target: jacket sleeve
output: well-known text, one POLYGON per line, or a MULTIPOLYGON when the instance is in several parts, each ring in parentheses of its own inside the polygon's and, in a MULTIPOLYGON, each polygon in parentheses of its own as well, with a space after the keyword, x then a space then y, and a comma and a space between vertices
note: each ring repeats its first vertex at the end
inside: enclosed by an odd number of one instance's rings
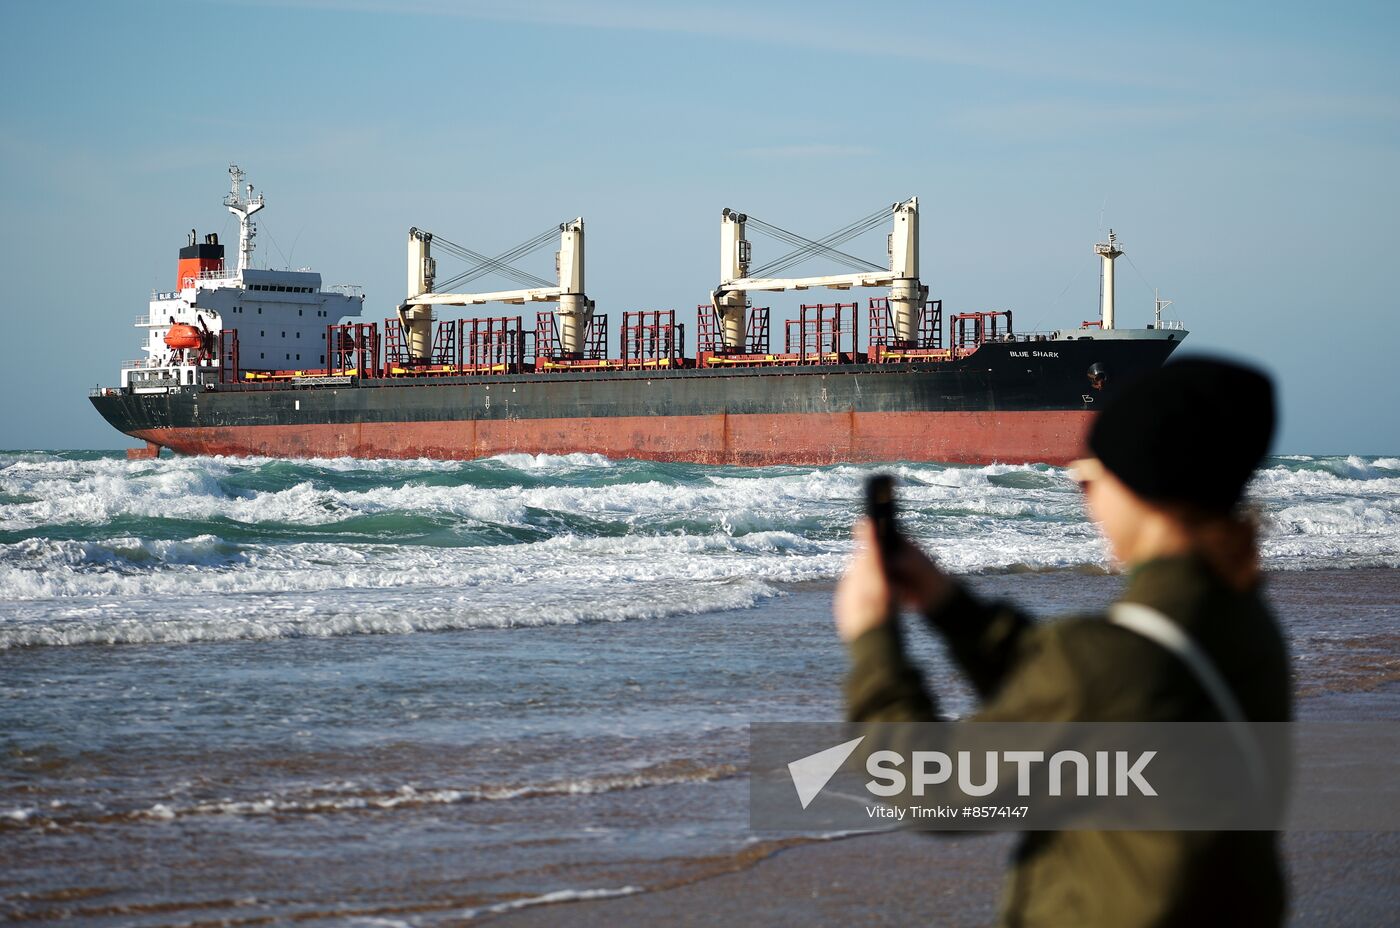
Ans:
MULTIPOLYGON (((1073 644, 1076 623, 1033 625, 1022 615, 1004 606, 985 606, 961 589, 941 610, 927 618, 945 635, 954 658, 978 690, 982 707, 967 722, 1065 722, 1080 718, 1088 701, 1076 665, 1081 647, 1073 644)), ((846 684, 848 722, 857 723, 863 739, 853 756, 857 770, 877 751, 890 750, 906 758, 916 751, 941 751, 947 754, 971 746, 969 728, 885 723, 939 722, 938 703, 904 653, 897 623, 889 623, 869 630, 851 643, 852 668, 846 684)), ((914 797, 906 780, 906 792, 881 800, 895 806, 964 800, 948 783, 914 797)), ((997 792, 979 801, 988 804, 1019 805, 1010 781, 1002 781, 997 792)))
MULTIPOLYGON (((1001 604, 984 605, 959 586, 947 604, 925 618, 946 639, 952 657, 976 688, 983 705, 974 719, 988 721, 1070 721, 1084 709, 1083 676, 1077 672, 1065 639, 1075 633, 1071 625, 1060 623, 1036 626, 1016 610, 1001 604)), ((851 722, 924 722, 940 720, 936 697, 925 687, 923 677, 905 656, 898 624, 890 623, 871 629, 851 643, 852 667, 846 683, 847 716, 851 722)))
POLYGON ((1018 662, 1026 639, 1035 626, 1023 615, 1005 603, 986 604, 972 596, 962 585, 958 583, 951 598, 938 609, 925 616, 926 622, 944 638, 953 659, 968 678, 982 699, 986 700, 996 693, 1018 662))
POLYGON ((846 698, 849 720, 855 722, 925 722, 939 720, 936 702, 924 685, 922 674, 910 664, 904 652, 899 626, 896 622, 889 622, 866 631, 850 644, 852 664, 846 683, 846 698))

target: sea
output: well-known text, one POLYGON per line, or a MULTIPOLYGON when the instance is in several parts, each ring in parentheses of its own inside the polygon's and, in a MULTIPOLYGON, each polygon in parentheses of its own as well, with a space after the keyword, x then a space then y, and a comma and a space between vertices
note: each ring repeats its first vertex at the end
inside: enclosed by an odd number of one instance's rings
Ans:
MULTIPOLYGON (((865 478, 880 470, 896 475, 903 527, 981 594, 1012 599, 1038 617, 1102 608, 1122 584, 1065 471, 1048 466, 724 467, 566 456, 505 455, 471 462, 174 458, 128 461, 121 452, 0 452, 0 918, 96 925, 310 924, 428 925, 469 923, 535 907, 653 892, 745 868, 795 843, 841 840, 835 835, 766 835, 749 830, 745 768, 749 722, 839 719, 844 655, 831 627, 831 586, 844 564, 865 478)), ((1269 458, 1250 487, 1263 521, 1268 588, 1293 652, 1302 717, 1400 717, 1400 457, 1287 455, 1269 458)), ((951 712, 968 711, 973 700, 931 635, 910 640, 951 712)))

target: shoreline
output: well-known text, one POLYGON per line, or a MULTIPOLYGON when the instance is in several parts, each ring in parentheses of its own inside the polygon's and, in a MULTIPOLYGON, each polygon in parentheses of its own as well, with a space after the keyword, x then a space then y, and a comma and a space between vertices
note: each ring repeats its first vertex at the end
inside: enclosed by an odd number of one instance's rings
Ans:
MULTIPOLYGON (((1019 835, 1013 832, 970 836, 935 836, 895 831, 798 842, 728 869, 654 887, 629 887, 629 893, 610 897, 525 901, 508 911, 480 913, 481 923, 523 926, 558 924, 561 919, 583 928, 652 924, 901 924, 922 918, 942 926, 978 926, 994 923, 1008 856, 1019 835)), ((1290 925, 1385 925, 1400 902, 1400 832, 1296 832, 1283 834, 1284 861, 1289 873, 1290 925)), ((1349 626, 1324 639, 1330 647, 1303 668, 1295 661, 1295 716, 1316 718, 1389 717, 1400 720, 1400 648, 1388 646, 1396 636, 1382 630, 1363 648, 1349 626)), ((1393 612, 1400 602, 1400 570, 1387 568, 1268 571, 1269 591, 1295 653, 1301 599, 1313 610, 1365 601, 1393 612)), ((1016 573, 961 577, 983 595, 1015 599, 1016 573)), ((828 594, 835 584, 810 581, 793 593, 828 594)), ((1083 574, 1059 570, 1037 574, 1072 579, 1083 574)), ((1094 584, 1100 594, 1112 574, 1099 573, 1094 584)), ((1310 635, 1309 646, 1317 647, 1320 639, 1310 635)))
MULTIPOLYGON (((479 923, 524 928, 559 924, 562 919, 579 928, 616 928, 621 925, 716 925, 907 924, 920 919, 944 928, 973 928, 994 923, 1008 856, 1014 847, 1016 834, 940 837, 897 832, 855 836, 782 848, 738 870, 708 876, 677 885, 639 890, 607 898, 540 901, 507 911, 478 915, 479 923)), ((1289 874, 1289 926, 1387 926, 1400 902, 1400 886, 1394 878, 1400 867, 1400 833, 1295 832, 1283 835, 1284 862, 1289 874)))

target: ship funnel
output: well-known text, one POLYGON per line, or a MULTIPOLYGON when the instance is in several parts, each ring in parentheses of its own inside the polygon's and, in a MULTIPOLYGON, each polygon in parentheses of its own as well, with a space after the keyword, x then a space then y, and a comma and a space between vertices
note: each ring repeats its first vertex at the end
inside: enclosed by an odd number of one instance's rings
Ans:
POLYGON ((196 232, 192 229, 188 236, 189 244, 180 248, 177 275, 177 290, 196 286, 195 282, 205 275, 223 270, 224 248, 217 241, 217 236, 207 235, 204 242, 198 244, 196 232))
POLYGON ((1108 241, 1095 244, 1094 249, 1096 254, 1100 256, 1102 264, 1101 303, 1101 321, 1102 329, 1107 330, 1115 328, 1115 291, 1114 262, 1123 252, 1117 240, 1114 231, 1110 228, 1108 241))

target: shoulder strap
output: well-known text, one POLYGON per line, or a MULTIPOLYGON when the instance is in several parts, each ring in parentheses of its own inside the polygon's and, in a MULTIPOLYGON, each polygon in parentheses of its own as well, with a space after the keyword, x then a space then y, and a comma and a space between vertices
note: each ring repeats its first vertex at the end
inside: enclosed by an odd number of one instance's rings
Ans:
POLYGON ((1208 656, 1181 626, 1156 609, 1138 603, 1116 603, 1109 609, 1109 621, 1147 638, 1177 656, 1193 674, 1229 726, 1250 768, 1251 776, 1259 788, 1268 785, 1267 767, 1257 741, 1247 729, 1247 719, 1228 685, 1208 656))

